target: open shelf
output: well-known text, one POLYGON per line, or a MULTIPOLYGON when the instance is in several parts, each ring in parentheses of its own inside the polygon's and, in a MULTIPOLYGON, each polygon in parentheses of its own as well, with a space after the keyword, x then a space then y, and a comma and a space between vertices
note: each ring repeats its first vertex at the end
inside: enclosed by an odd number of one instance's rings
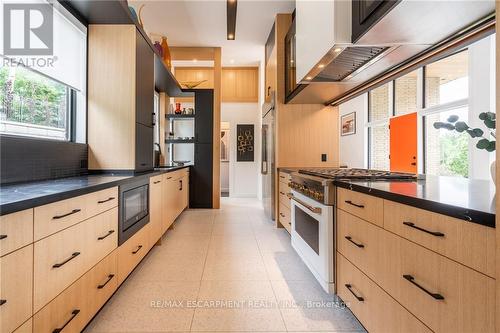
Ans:
POLYGON ((167 139, 164 141, 168 144, 184 144, 195 143, 195 139, 167 139))
POLYGON ((171 97, 176 97, 185 96, 182 90, 181 86, 172 73, 163 62, 161 57, 144 30, 132 16, 129 10, 127 1, 123 0, 106 1, 100 0, 58 0, 61 4, 86 25, 91 24, 134 24, 140 33, 149 45, 154 54, 154 72, 155 88, 161 92, 165 92, 171 97))
POLYGON ((165 115, 166 119, 194 119, 195 117, 195 115, 193 114, 189 115, 185 114, 167 114, 165 115))

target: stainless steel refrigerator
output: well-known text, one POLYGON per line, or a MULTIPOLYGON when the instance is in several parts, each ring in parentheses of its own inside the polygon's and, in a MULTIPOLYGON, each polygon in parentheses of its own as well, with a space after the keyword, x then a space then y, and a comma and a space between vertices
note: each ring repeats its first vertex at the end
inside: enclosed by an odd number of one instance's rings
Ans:
POLYGON ((263 184, 262 185, 262 197, 265 213, 270 219, 275 220, 275 141, 275 112, 274 91, 271 95, 271 102, 263 105, 262 116, 263 114, 262 125, 262 129, 261 133, 262 137, 261 141, 262 147, 261 171, 263 184))

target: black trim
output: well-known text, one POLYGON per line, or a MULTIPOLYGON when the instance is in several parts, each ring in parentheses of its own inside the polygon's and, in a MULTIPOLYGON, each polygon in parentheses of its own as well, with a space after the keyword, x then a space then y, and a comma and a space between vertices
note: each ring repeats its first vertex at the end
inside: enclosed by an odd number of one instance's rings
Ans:
POLYGON ((237 0, 226 0, 226 4, 227 36, 227 40, 235 40, 236 36, 235 34, 236 30, 237 7, 237 0))

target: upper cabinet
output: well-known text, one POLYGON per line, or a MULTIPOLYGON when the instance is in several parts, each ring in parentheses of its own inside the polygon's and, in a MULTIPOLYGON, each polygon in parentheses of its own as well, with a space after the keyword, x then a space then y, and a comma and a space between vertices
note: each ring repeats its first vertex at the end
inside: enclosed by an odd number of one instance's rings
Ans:
POLYGON ((222 102, 233 103, 258 103, 258 67, 227 67, 222 69, 222 86, 221 90, 222 96, 222 102))
POLYGON ((153 163, 153 126, 154 66, 153 54, 143 38, 134 25, 89 25, 88 38, 88 125, 89 170, 131 170, 142 171, 152 169, 153 163))
POLYGON ((354 0, 352 3, 352 42, 354 43, 378 21, 394 7, 401 0, 354 0))

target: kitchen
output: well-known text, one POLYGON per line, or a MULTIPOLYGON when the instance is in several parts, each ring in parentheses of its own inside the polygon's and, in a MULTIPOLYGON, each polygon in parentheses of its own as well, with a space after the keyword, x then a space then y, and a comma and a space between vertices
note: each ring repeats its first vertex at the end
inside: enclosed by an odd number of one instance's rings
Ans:
POLYGON ((7 332, 299 331, 316 332, 500 332, 500 311, 496 304, 500 294, 499 234, 496 229, 495 160, 497 82, 495 2, 397 1, 99 1, 68 0, 46 3, 3 2, 4 31, 1 74, 0 163, 0 331, 7 332), (24 23, 21 12, 36 11, 53 26, 49 35, 32 31, 52 51, 22 48, 23 29, 10 29, 11 22, 24 23), (30 54, 41 59, 55 59, 54 66, 24 65, 30 54))

